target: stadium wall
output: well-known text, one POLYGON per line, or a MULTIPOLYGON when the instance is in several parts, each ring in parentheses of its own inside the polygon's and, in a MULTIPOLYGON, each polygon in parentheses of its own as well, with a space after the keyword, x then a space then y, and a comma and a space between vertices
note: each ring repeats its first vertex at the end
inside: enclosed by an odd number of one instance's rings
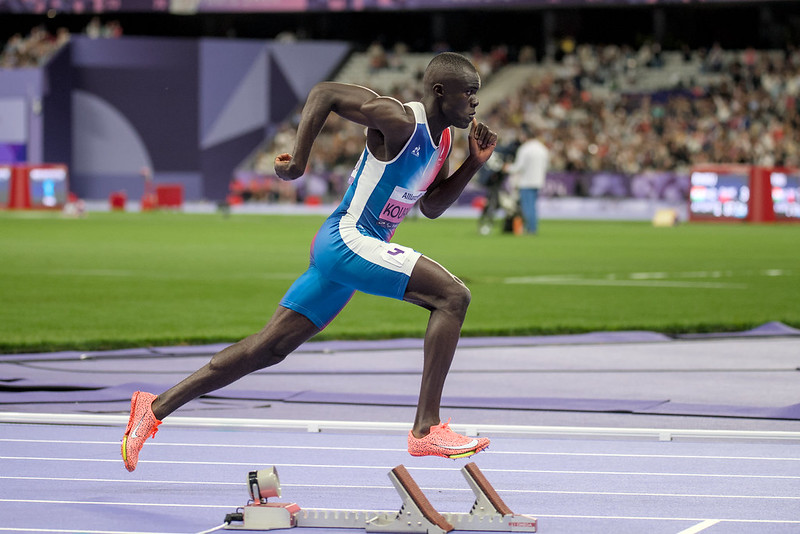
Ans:
POLYGON ((18 69, 14 70, 0 70, 0 140, 0 156, 4 162, 12 163, 22 158, 37 164, 42 161, 43 146, 41 106, 41 96, 45 90, 45 71, 38 69, 18 69))
POLYGON ((312 85, 329 77, 349 51, 349 45, 341 42, 286 43, 221 39, 129 38, 98 40, 78 36, 56 58, 40 69, 0 70, 0 98, 22 100, 25 104, 27 125, 25 139, 27 162, 65 163, 69 166, 71 190, 84 199, 106 199, 112 192, 123 191, 132 199, 144 194, 144 175, 152 175, 153 183, 181 184, 186 200, 224 200, 235 168, 303 101, 312 85))

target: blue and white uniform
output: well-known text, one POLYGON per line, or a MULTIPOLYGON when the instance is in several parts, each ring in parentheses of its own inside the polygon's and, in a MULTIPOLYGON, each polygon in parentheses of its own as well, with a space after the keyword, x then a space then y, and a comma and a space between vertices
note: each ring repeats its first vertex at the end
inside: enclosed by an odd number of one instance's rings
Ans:
POLYGON ((435 178, 449 154, 451 143, 450 129, 445 129, 437 147, 430 133, 424 107, 419 101, 404 104, 414 111, 417 126, 405 146, 395 158, 387 162, 377 160, 366 147, 351 175, 351 183, 338 207, 322 226, 312 242, 310 267, 289 289, 280 304, 305 316, 322 330, 341 310, 356 290, 402 300, 413 268, 421 254, 408 247, 390 243, 397 226, 422 196, 435 178))

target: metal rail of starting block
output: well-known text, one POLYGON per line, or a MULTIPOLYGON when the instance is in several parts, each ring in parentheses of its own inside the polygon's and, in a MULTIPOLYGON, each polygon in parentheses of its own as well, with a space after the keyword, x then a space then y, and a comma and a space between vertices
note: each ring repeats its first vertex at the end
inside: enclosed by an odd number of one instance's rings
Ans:
POLYGON ((248 480, 252 502, 226 517, 225 530, 270 530, 296 527, 353 528, 363 529, 367 532, 385 532, 441 534, 454 531, 537 532, 537 519, 526 515, 516 514, 505 504, 474 462, 463 466, 461 471, 475 495, 475 502, 468 513, 437 512, 404 466, 400 465, 391 470, 388 475, 401 498, 402 505, 399 511, 303 509, 295 503, 282 503, 268 502, 268 498, 281 496, 279 479, 275 467, 249 473, 248 480))

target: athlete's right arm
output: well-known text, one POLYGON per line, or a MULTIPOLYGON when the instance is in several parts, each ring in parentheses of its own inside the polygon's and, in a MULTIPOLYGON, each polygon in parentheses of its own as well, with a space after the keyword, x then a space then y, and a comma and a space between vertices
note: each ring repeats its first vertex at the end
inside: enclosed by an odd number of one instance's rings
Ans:
POLYGON ((403 105, 395 99, 381 96, 369 89, 361 86, 332 82, 321 82, 313 87, 304 106, 297 132, 293 154, 282 154, 275 158, 275 170, 277 175, 284 180, 293 180, 303 175, 314 141, 320 132, 329 114, 333 112, 351 121, 382 132, 388 143, 392 137, 408 136, 408 126, 414 127, 403 105))

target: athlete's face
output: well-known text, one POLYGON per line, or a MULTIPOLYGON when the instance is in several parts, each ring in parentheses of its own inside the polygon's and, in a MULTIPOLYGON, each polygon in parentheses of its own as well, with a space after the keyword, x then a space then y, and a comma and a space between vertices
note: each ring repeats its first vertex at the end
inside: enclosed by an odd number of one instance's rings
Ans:
POLYGON ((444 80, 443 85, 441 105, 442 111, 449 122, 459 128, 467 128, 472 122, 479 102, 477 96, 481 83, 479 75, 471 70, 465 69, 457 73, 453 73, 444 80))

